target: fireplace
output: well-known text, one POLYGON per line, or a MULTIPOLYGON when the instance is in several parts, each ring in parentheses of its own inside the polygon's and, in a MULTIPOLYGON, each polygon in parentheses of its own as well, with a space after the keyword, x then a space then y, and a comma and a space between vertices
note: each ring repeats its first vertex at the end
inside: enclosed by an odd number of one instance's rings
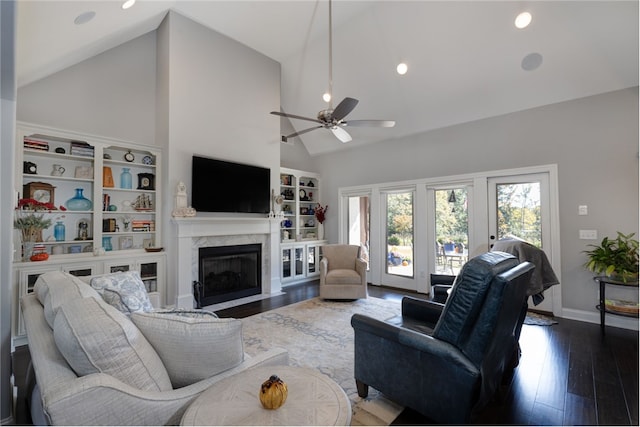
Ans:
POLYGON ((200 306, 205 306, 249 296, 260 294, 262 290, 262 244, 243 244, 241 245, 202 247, 198 248, 198 276, 199 280, 194 287, 194 294, 200 306))

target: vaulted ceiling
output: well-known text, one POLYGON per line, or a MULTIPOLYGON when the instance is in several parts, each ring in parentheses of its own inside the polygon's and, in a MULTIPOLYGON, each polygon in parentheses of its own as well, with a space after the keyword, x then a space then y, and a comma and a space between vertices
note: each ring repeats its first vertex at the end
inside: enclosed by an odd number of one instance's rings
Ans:
MULTIPOLYGON (((335 104, 348 95, 361 101, 347 119, 393 119, 398 123, 391 129, 347 128, 354 140, 343 145, 328 130, 320 129, 293 139, 295 144, 302 142, 312 156, 346 147, 395 139, 429 130, 638 85, 638 1, 632 1, 366 1, 333 0, 333 91, 335 104), (515 16, 523 10, 533 15, 532 23, 524 30, 514 27, 515 16), (539 53, 542 62, 535 70, 527 70, 526 56, 539 53), (396 65, 402 61, 408 64, 409 70, 403 77, 395 73, 396 65)), ((22 0, 18 2, 17 73, 19 86, 35 81, 155 29, 170 9, 244 44, 282 64, 281 106, 274 106, 274 110, 310 117, 327 107, 321 96, 329 88, 328 0, 261 0, 257 1, 187 0, 140 0, 130 9, 122 10, 121 1, 75 0, 22 0), (96 13, 92 20, 80 25, 74 24, 74 19, 90 10, 96 13)), ((308 128, 311 123, 293 119, 289 123, 297 130, 308 128)))

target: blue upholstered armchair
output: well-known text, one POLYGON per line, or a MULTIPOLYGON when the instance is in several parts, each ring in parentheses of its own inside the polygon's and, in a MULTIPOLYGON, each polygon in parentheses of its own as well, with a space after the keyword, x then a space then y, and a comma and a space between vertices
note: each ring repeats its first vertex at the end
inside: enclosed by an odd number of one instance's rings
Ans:
POLYGON ((526 312, 526 289, 534 266, 529 262, 520 263, 514 256, 500 252, 489 252, 474 258, 465 264, 445 305, 406 297, 402 300, 402 315, 383 322, 358 314, 353 316, 351 322, 355 332, 355 376, 359 396, 366 397, 370 385, 390 399, 415 410, 437 423, 461 424, 469 421, 474 411, 483 407, 494 395, 502 380, 503 374, 514 366, 512 362, 517 346, 517 336, 526 312))

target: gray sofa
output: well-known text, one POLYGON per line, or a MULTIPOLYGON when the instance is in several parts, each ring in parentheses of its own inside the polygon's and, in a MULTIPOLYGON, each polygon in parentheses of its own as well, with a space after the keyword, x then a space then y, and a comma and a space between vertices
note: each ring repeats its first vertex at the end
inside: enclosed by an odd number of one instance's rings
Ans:
POLYGON ((143 312, 126 315, 106 302, 98 292, 84 281, 63 272, 49 272, 40 276, 32 293, 22 298, 21 304, 36 383, 31 394, 30 408, 34 424, 69 425, 155 425, 178 424, 189 403, 213 383, 253 367, 288 364, 288 353, 282 349, 273 349, 251 358, 242 351, 242 324, 238 319, 192 318, 181 313, 143 312), (184 340, 193 341, 193 345, 185 344, 184 340))

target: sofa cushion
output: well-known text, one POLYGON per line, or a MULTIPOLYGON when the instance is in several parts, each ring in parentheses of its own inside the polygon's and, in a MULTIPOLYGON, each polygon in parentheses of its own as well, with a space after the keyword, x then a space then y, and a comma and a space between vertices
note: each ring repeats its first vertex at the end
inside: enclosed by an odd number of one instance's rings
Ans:
POLYGON ((242 363, 244 357, 242 335, 242 324, 240 320, 227 318, 220 319, 212 313, 194 310, 190 311, 169 312, 157 311, 148 313, 142 312, 133 313, 131 319, 152 345, 162 360, 169 374, 174 388, 182 387, 212 376, 232 368, 242 363))
POLYGON ((153 307, 149 299, 144 283, 141 278, 139 272, 135 271, 127 271, 107 274, 93 277, 90 281, 91 286, 100 293, 105 301, 120 311, 126 314, 141 311, 152 311, 153 307))
POLYGON ((82 376, 101 372, 112 376, 138 389, 152 391, 165 391, 173 389, 168 374, 157 353, 128 317, 103 301, 99 297, 93 298, 76 299, 62 305, 59 309, 54 321, 54 337, 56 345, 68 363, 78 376, 82 376))
POLYGON ((99 297, 98 293, 88 285, 80 279, 68 273, 60 271, 51 271, 40 275, 34 285, 34 291, 38 299, 43 306, 45 318, 49 326, 53 328, 55 316, 60 306, 66 302, 79 298, 94 297, 99 297))

